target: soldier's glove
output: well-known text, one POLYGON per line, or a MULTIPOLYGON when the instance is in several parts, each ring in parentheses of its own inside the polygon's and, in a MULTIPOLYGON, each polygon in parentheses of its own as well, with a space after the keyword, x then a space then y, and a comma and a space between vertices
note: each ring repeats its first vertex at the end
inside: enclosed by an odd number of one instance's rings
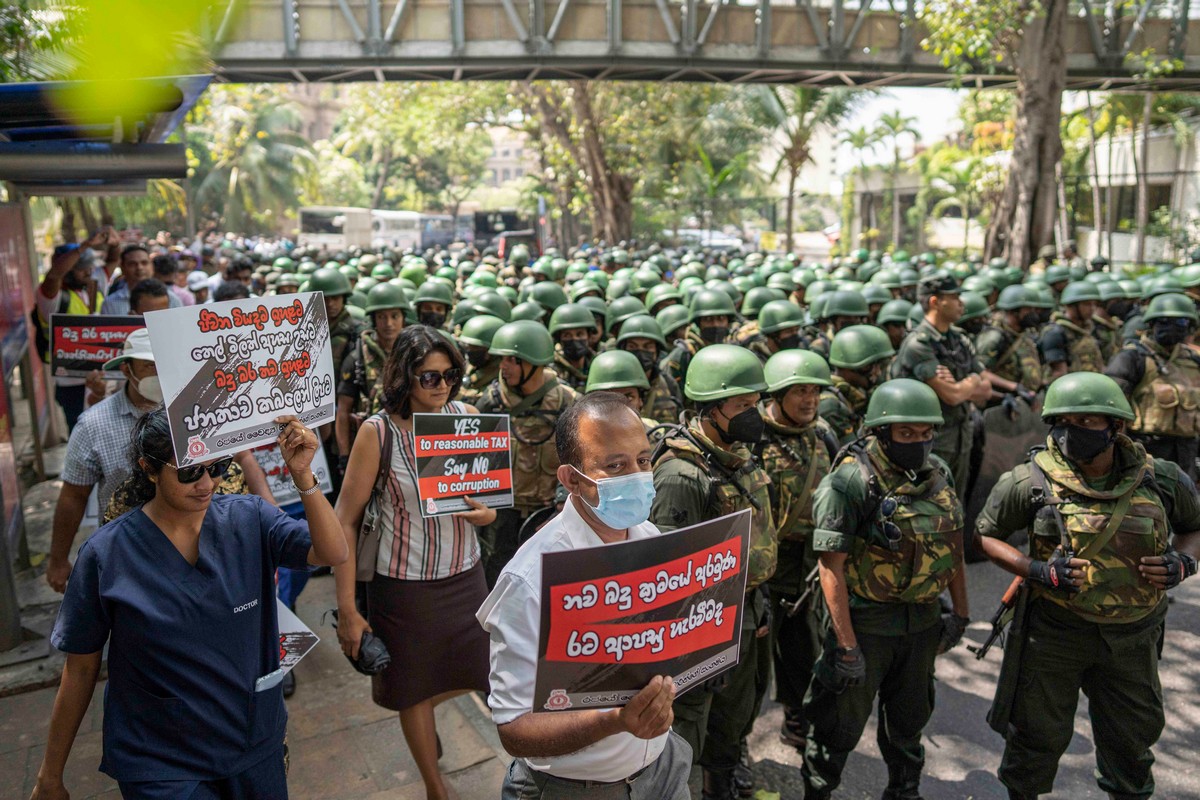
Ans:
POLYGON ((1028 404, 1032 408, 1036 399, 1036 393, 1031 391, 1022 385, 1018 383, 1014 391, 1017 396, 1028 404))
POLYGON ((1005 394, 1001 401, 1001 405, 1006 415, 1009 420, 1015 420, 1018 412, 1017 405, 1017 396, 1014 394, 1005 394))
POLYGON ((970 622, 970 618, 953 614, 942 614, 941 619, 942 625, 938 650, 938 655, 943 654, 959 644, 970 622))
POLYGON ((1070 567, 1071 553, 1063 556, 1056 557, 1049 561, 1032 561, 1029 566, 1029 579, 1039 583, 1053 590, 1067 594, 1077 591, 1071 580, 1071 574, 1072 568, 1070 567))
POLYGON ((833 652, 833 668, 835 681, 837 685, 836 691, 840 693, 849 687, 864 685, 866 676, 866 670, 865 659, 860 647, 855 647, 850 649, 836 648, 833 652), (843 656, 853 656, 852 660, 846 660, 843 656))
POLYGON ((1164 554, 1162 564, 1167 570, 1166 585, 1167 589, 1173 588, 1187 578, 1197 574, 1197 561, 1189 554, 1171 551, 1164 554))

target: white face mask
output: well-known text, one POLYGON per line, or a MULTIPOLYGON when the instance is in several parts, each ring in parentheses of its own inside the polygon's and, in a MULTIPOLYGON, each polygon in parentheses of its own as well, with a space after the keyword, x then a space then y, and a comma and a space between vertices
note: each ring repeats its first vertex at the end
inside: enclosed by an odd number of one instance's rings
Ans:
POLYGON ((621 476, 601 479, 593 479, 572 467, 581 477, 595 485, 598 491, 598 506, 593 506, 584 499, 584 502, 602 523, 616 530, 626 529, 647 522, 655 494, 652 472, 636 472, 621 476))
POLYGON ((148 376, 140 380, 133 378, 132 373, 130 379, 133 383, 134 387, 141 396, 148 401, 155 403, 162 403, 164 398, 161 386, 157 375, 148 376))

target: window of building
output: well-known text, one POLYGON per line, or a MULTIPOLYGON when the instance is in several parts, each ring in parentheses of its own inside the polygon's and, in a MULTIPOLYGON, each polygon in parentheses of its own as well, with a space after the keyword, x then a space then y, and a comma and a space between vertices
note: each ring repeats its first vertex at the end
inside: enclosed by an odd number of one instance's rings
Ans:
POLYGON ((509 181, 511 178, 511 169, 505 168, 502 173, 502 181, 509 181))
POLYGON ((523 176, 524 172, 523 168, 517 167, 514 172, 515 177, 519 178, 523 176))
POLYGON ((506 158, 510 157, 510 150, 508 149, 504 149, 501 153, 501 157, 506 158))

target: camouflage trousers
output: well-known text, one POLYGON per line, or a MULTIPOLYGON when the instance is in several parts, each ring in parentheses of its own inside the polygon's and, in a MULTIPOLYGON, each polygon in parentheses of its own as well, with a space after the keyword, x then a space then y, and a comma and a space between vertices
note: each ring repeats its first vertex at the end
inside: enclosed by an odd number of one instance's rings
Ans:
POLYGON ((1076 708, 1081 690, 1089 699, 1089 713, 1096 752, 1098 785, 1115 798, 1149 798, 1154 790, 1151 746, 1158 740, 1165 723, 1158 666, 1163 640, 1166 603, 1148 618, 1132 623, 1094 624, 1046 601, 1032 601, 1025 645, 1005 750, 997 776, 1015 798, 1034 798, 1052 791, 1058 763, 1073 737, 1076 708))
MULTIPOLYGON (((926 630, 901 636, 858 634, 857 640, 866 662, 865 684, 836 693, 822 680, 823 664, 818 664, 805 704, 809 727, 802 769, 807 798, 828 798, 839 784, 846 763, 861 737, 878 695, 879 705, 877 740, 889 774, 888 791, 884 797, 916 795, 924 762, 922 731, 932 715, 934 704, 934 660, 940 638, 940 624, 926 630)), ((827 632, 824 645, 826 653, 837 647, 832 628, 827 632)))
POLYGON ((937 434, 934 443, 933 452, 944 460, 950 468, 954 479, 955 490, 964 506, 968 500, 966 494, 970 478, 971 458, 974 439, 974 429, 969 417, 960 424, 944 426, 937 434))

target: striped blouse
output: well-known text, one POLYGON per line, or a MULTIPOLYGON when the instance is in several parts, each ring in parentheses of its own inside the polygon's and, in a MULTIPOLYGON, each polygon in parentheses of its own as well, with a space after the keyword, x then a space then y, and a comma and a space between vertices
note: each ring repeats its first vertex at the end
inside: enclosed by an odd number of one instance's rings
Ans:
MULTIPOLYGON (((480 559, 479 544, 475 528, 460 517, 449 515, 430 518, 421 518, 417 486, 418 482, 413 432, 396 426, 385 413, 372 418, 392 426, 393 446, 390 472, 380 508, 380 543, 376 565, 376 573, 395 579, 425 581, 447 578, 472 568, 480 559)), ((464 404, 456 401, 445 406, 443 413, 467 413, 464 404)))

